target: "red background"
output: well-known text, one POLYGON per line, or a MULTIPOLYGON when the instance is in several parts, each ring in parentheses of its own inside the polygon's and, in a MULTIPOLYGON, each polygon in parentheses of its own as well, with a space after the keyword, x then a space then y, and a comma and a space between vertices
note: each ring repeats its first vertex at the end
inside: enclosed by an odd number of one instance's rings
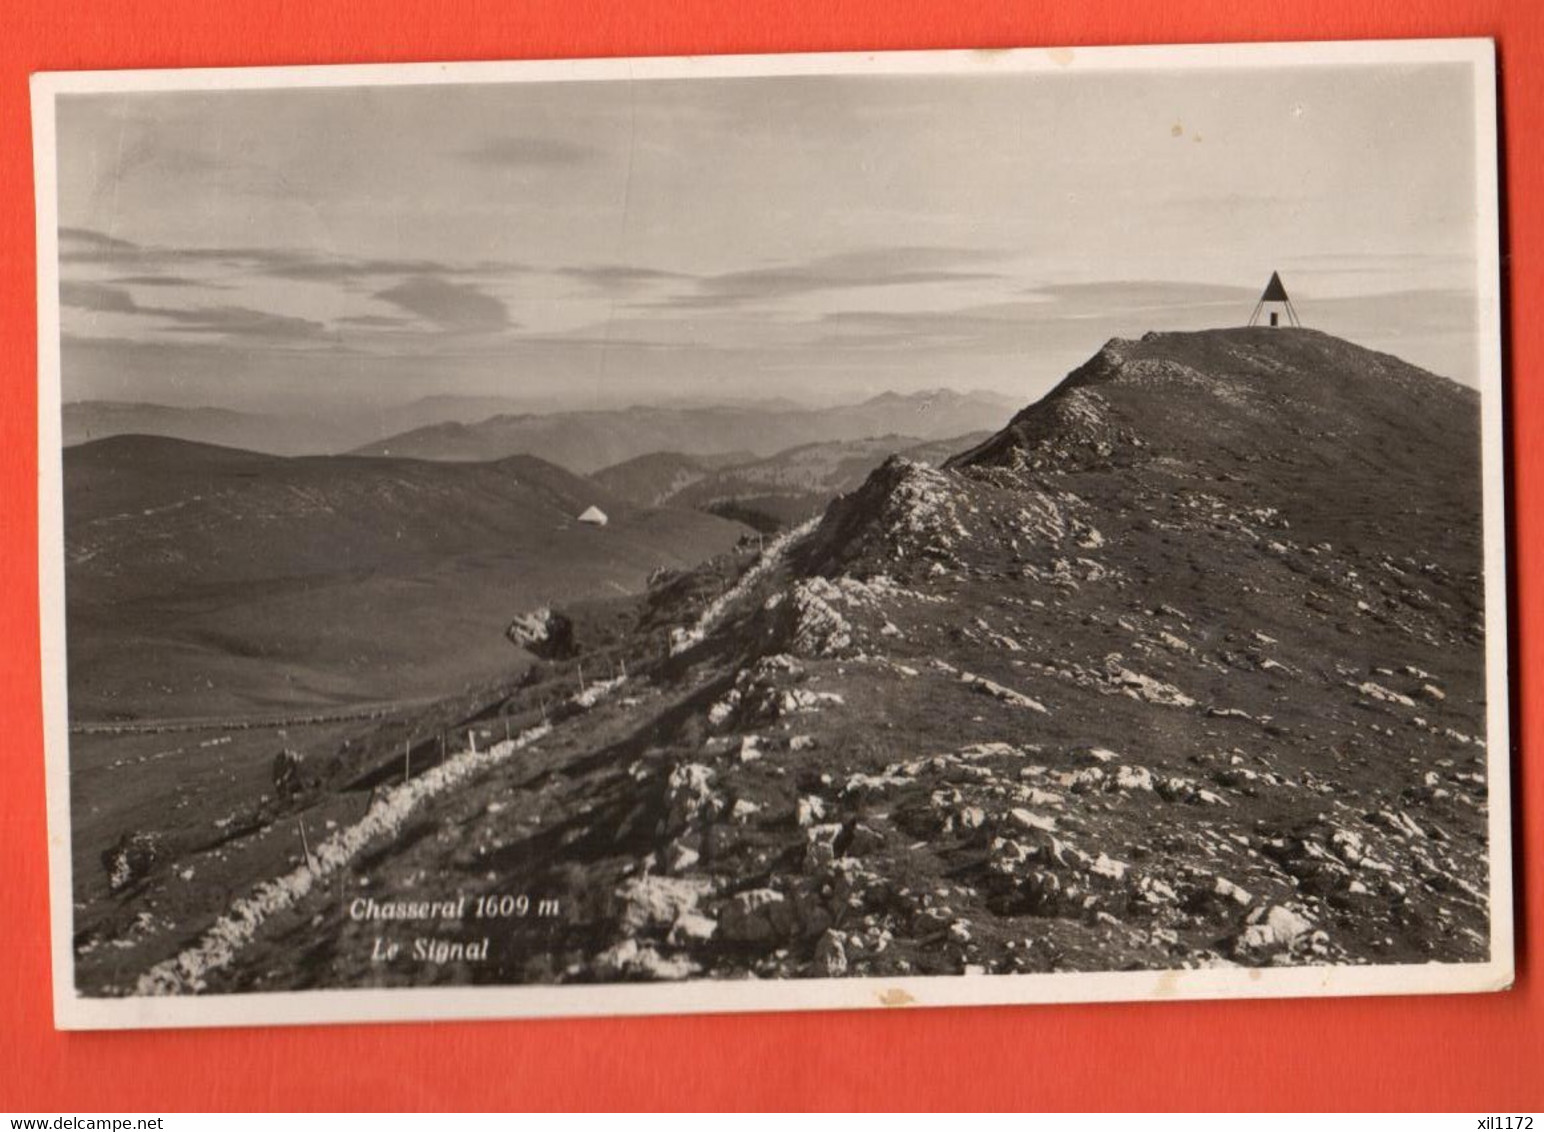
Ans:
POLYGON ((1161 4, 888 0, 452 0, 428 5, 406 0, 115 0, 0 4, 0 650, 0 1110, 127 1111, 314 1108, 700 1107, 1425 1108, 1509 1112, 1544 1109, 1544 769, 1539 763, 1544 657, 1544 397, 1533 378, 1544 348, 1544 278, 1540 262, 1544 185, 1544 4, 1495 0, 1186 0, 1161 4), (1515 788, 1520 977, 1511 993, 1469 997, 1180 1003, 605 1020, 435 1024, 91 1034, 54 1032, 51 1019, 43 765, 37 654, 34 225, 27 75, 36 70, 764 52, 1489 35, 1499 40, 1508 280, 1508 398, 1513 507, 1515 788))

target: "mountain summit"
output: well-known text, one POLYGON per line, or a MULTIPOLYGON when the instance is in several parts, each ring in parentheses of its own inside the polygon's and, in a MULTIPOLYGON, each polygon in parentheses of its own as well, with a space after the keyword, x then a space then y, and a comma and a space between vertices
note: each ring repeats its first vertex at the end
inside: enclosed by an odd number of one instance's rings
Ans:
MULTIPOLYGON (((1064 519, 1096 514, 1112 532, 1130 522, 1134 554, 1152 553, 1141 533, 1161 529, 1138 516, 1211 505, 1291 516, 1298 541, 1356 544, 1358 553, 1405 542, 1408 531, 1422 529, 1428 547, 1467 557, 1470 570, 1479 571, 1479 397, 1475 390, 1314 330, 1237 329, 1148 335, 1137 341, 1115 339, 997 433, 945 463, 945 474, 885 468, 859 492, 835 504, 814 544, 818 553, 846 555, 837 533, 895 509, 894 493, 955 510, 988 485, 1040 488, 1077 483, 1078 503, 1064 519)), ((997 539, 1011 524, 981 531, 973 552, 990 559, 1048 549, 1046 540, 997 539)), ((905 549, 890 538, 880 556, 905 549)), ((927 524, 913 514, 902 527, 927 524)))
POLYGON ((1138 341, 1115 339, 1039 401, 1020 412, 1000 434, 952 460, 952 466, 1065 466, 1074 451, 1091 461, 1130 462, 1141 449, 1207 459, 1215 448, 1224 458, 1234 444, 1258 445, 1261 459, 1297 461, 1291 450, 1307 444, 1317 458, 1332 460, 1367 443, 1377 447, 1359 457, 1410 472, 1425 465, 1427 451, 1447 448, 1451 429, 1467 421, 1474 434, 1458 451, 1472 479, 1478 463, 1466 460, 1478 436, 1478 396, 1475 390, 1312 329, 1245 328, 1189 333, 1150 333, 1138 341))

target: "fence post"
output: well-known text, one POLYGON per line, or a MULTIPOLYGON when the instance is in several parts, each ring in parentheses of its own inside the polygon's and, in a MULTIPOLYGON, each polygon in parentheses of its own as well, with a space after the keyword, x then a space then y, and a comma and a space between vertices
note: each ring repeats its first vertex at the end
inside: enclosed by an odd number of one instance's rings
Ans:
POLYGON ((308 840, 302 818, 297 815, 297 824, 307 867, 314 873, 317 869, 316 861, 309 847, 308 840))

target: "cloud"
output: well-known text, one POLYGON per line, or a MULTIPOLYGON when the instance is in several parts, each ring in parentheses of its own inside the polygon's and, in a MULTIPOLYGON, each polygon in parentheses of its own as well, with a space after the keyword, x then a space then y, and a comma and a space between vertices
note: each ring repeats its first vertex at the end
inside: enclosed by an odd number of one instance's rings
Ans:
POLYGON ((575 167, 587 163, 599 154, 595 149, 562 139, 526 136, 495 138, 469 149, 460 151, 457 156, 470 164, 501 169, 554 169, 575 167))
POLYGON ((130 292, 122 288, 82 281, 63 281, 60 286, 60 300, 63 305, 90 312, 133 315, 170 322, 172 330, 185 333, 213 333, 236 337, 263 339, 301 339, 315 337, 327 329, 322 323, 308 319, 271 313, 241 306, 185 307, 148 306, 139 304, 130 292))
POLYGON ((1025 290, 1023 294, 1047 298, 1057 305, 1046 309, 1047 316, 1061 317, 1066 315, 1065 307, 1074 307, 1092 312, 1253 302, 1268 279, 1268 274, 1261 278, 1258 287, 1169 281, 1113 281, 1035 286, 1025 290))
POLYGON ((979 265, 1002 258, 999 253, 980 250, 904 246, 833 254, 794 264, 754 268, 700 277, 693 292, 637 305, 646 307, 699 310, 729 308, 838 290, 963 282, 980 282, 1003 278, 998 272, 980 270, 979 265))
POLYGON ((236 247, 208 248, 174 248, 144 245, 113 237, 92 229, 63 227, 59 231, 60 259, 62 263, 85 265, 107 265, 148 275, 164 275, 163 267, 182 264, 217 263, 233 266, 287 263, 305 257, 303 253, 236 247))
POLYGON ((337 282, 418 275, 491 274, 524 273, 531 268, 515 262, 482 262, 458 266, 437 260, 342 256, 291 248, 264 248, 245 246, 203 247, 175 247, 142 245, 84 228, 60 228, 60 258, 63 263, 87 265, 109 265, 138 273, 125 281, 156 285, 154 278, 174 278, 177 270, 197 265, 208 265, 294 281, 337 282))
POLYGON ((185 332, 210 332, 250 338, 275 339, 293 339, 314 337, 323 333, 326 328, 322 323, 300 317, 280 315, 239 306, 220 306, 194 309, 142 308, 143 312, 167 319, 177 324, 175 328, 185 332))
POLYGON ((113 278, 108 282, 121 286, 159 287, 192 287, 208 289, 229 289, 226 285, 181 275, 140 274, 113 278))
MULTIPOLYGON (((894 357, 912 353, 1043 358, 1062 349, 1088 351, 1111 336, 1134 337, 1149 330, 1186 331, 1244 325, 1259 293, 1255 287, 1178 282, 1115 282, 1047 285, 1019 292, 1019 299, 929 311, 901 312, 847 308, 825 314, 813 324, 825 332, 806 344, 826 351, 894 357)), ((1461 379, 1471 372, 1475 301, 1472 290, 1436 289, 1339 296, 1293 295, 1306 325, 1404 356, 1461 379)))
POLYGON ((413 276, 374 294, 374 298, 391 303, 444 329, 459 332, 492 332, 508 329, 511 325, 507 309, 502 301, 470 284, 454 283, 433 275, 413 276))
POLYGON ((340 325, 368 328, 387 328, 405 326, 411 321, 407 318, 396 316, 368 315, 358 315, 356 316, 347 316, 337 319, 340 325))
POLYGON ((134 243, 113 237, 92 229, 65 226, 61 226, 58 232, 60 260, 67 262, 109 262, 137 254, 141 249, 134 243))
POLYGON ((690 280, 696 277, 679 272, 621 264, 574 266, 558 268, 554 273, 564 277, 574 279, 605 289, 625 289, 651 283, 690 280))
POLYGON ((258 269, 262 274, 297 281, 339 282, 375 277, 447 273, 453 270, 450 266, 436 261, 421 260, 324 258, 290 253, 271 253, 258 263, 258 269))
POLYGON ((1108 326, 1110 333, 1132 332, 1137 325, 1142 329, 1242 324, 1259 293, 1254 288, 1173 281, 1110 281, 1093 283, 1048 284, 1014 290, 1015 298, 998 302, 972 304, 951 309, 903 312, 851 309, 832 311, 818 321, 830 334, 820 340, 829 345, 890 350, 923 346, 945 348, 1001 348, 1028 344, 1052 327, 1083 335, 1080 326, 1108 326))

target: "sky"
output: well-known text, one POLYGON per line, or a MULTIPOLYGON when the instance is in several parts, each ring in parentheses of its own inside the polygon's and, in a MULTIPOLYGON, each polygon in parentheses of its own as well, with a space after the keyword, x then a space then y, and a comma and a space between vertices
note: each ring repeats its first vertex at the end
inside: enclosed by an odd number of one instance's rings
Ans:
POLYGON ((320 414, 444 395, 497 396, 542 409, 785 398, 820 405, 927 388, 986 389, 1032 401, 1111 337, 1244 323, 1272 269, 1280 271, 1304 322, 1472 384, 1478 368, 1472 87, 1465 64, 1372 66, 711 78, 66 95, 57 104, 63 396, 320 414))

